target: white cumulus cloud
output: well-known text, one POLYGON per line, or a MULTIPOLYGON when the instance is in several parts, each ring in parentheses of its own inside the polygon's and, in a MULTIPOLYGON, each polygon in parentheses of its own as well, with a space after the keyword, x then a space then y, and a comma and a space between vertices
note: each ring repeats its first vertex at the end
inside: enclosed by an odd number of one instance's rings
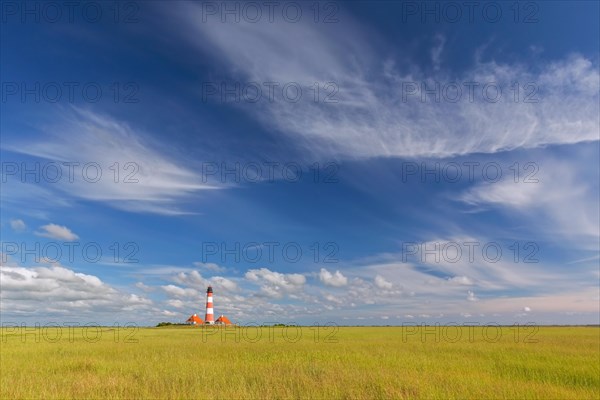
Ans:
POLYGON ((320 270, 319 277, 320 281, 329 286, 338 287, 346 286, 349 280, 337 269, 334 274, 323 268, 320 270))
POLYGON ((261 293, 268 297, 280 298, 287 294, 301 290, 306 281, 306 276, 299 274, 288 274, 272 271, 266 268, 262 268, 258 269, 251 269, 246 272, 245 277, 249 281, 262 284, 261 289, 261 293))
POLYGON ((189 288, 184 288, 174 285, 164 285, 160 288, 166 293, 174 297, 181 298, 193 298, 199 296, 199 291, 189 288))
POLYGON ((35 234, 39 236, 55 239, 67 241, 75 241, 80 237, 74 233, 67 227, 51 223, 40 227, 40 231, 36 231, 35 234))
POLYGON ((383 277, 381 275, 377 275, 374 280, 375 285, 379 288, 384 289, 390 289, 393 287, 392 283, 388 281, 383 277))
POLYGON ((124 311, 148 310, 152 303, 151 300, 132 294, 127 294, 108 285, 96 276, 73 271, 57 264, 49 266, 31 267, 23 267, 14 265, 2 264, 0 268, 0 279, 2 286, 1 295, 1 312, 6 315, 36 316, 41 320, 52 315, 67 315, 77 321, 84 317, 90 322, 99 321, 94 319, 94 314, 105 316, 112 315, 124 311))

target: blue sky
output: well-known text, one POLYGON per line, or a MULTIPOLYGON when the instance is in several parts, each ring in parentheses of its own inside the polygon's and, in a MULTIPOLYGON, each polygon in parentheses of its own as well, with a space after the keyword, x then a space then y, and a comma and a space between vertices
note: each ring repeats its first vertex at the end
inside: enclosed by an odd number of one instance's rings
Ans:
POLYGON ((104 323, 182 321, 194 312, 203 315, 206 285, 213 284, 216 312, 240 323, 282 322, 355 324, 450 323, 599 323, 599 51, 598 2, 566 2, 480 3, 481 9, 449 9, 445 2, 429 2, 429 13, 417 2, 281 3, 271 17, 262 2, 260 17, 242 3, 229 3, 229 15, 219 2, 156 2, 123 3, 117 11, 106 3, 91 3, 103 12, 97 19, 75 7, 72 20, 65 8, 58 18, 40 2, 32 2, 29 15, 19 7, 2 9, 1 213, 2 255, 2 321, 14 323, 81 322, 104 323))

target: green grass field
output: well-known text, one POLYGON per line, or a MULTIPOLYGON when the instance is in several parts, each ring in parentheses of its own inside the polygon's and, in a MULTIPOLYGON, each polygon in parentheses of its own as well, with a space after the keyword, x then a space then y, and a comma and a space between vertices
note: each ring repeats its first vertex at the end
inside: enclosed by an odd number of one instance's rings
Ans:
POLYGON ((476 328, 441 328, 361 327, 319 328, 262 328, 206 330, 194 326, 120 330, 91 328, 84 333, 80 328, 70 328, 22 331, 18 328, 5 328, 1 330, 0 394, 3 399, 131 398, 220 398, 224 399, 307 398, 331 399, 336 398, 392 399, 412 398, 435 399, 459 398, 556 399, 600 399, 600 327, 540 327, 539 331, 521 330, 505 327, 501 330, 476 328))

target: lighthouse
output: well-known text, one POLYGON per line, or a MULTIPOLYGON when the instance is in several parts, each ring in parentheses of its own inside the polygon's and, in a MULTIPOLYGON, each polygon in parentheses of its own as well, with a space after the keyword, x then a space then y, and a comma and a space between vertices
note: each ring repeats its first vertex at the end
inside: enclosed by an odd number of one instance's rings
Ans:
POLYGON ((205 316, 205 324, 214 324, 213 300, 213 291, 211 286, 208 286, 207 291, 206 313, 205 316))
POLYGON ((199 317, 200 313, 194 314, 184 322, 188 324, 198 326, 206 324, 212 325, 225 326, 230 325, 234 325, 227 317, 221 314, 215 321, 214 315, 213 296, 213 291, 212 286, 208 286, 206 291, 207 295, 205 317, 204 321, 199 317))

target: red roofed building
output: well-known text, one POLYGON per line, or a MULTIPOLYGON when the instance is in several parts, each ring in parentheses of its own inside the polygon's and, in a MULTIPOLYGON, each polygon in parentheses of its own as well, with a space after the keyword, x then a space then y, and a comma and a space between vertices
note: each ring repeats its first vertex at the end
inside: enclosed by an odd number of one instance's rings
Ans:
POLYGON ((224 325, 232 325, 231 321, 226 317, 227 316, 222 315, 215 321, 215 324, 224 325))
POLYGON ((189 318, 186 322, 193 325, 199 325, 203 324, 203 323, 202 319, 196 314, 191 315, 189 318))

